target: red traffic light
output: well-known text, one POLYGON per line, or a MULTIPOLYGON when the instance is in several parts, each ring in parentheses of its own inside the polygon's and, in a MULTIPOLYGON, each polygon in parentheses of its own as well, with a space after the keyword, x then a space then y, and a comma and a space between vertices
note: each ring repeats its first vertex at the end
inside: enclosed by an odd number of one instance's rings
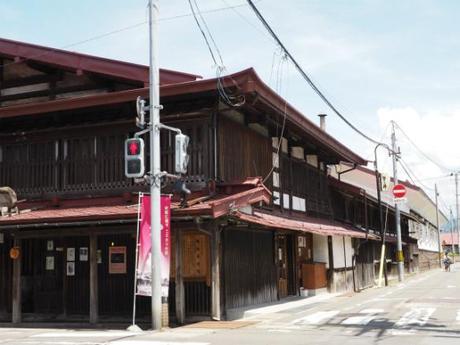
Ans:
POLYGON ((136 178, 143 177, 145 172, 144 157, 144 142, 142 138, 130 138, 125 141, 125 149, 124 147, 125 154, 125 176, 129 178, 136 178))
POLYGON ((130 140, 128 143, 128 151, 127 149, 128 155, 139 155, 141 150, 141 145, 139 141, 134 139, 135 140, 130 140))

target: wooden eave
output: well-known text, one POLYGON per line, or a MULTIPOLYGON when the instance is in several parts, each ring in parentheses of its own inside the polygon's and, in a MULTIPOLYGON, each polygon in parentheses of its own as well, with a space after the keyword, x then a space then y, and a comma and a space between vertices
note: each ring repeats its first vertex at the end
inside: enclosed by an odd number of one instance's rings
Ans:
MULTIPOLYGON (((145 85, 149 83, 149 70, 148 66, 131 63, 99 57, 58 49, 6 39, 0 38, 0 55, 14 59, 19 62, 24 61, 34 61, 61 69, 70 71, 89 72, 113 77, 122 80, 139 82, 145 85)), ((165 84, 195 80, 202 77, 197 75, 164 69, 161 69, 161 75, 162 83, 165 84)))
MULTIPOLYGON (((257 101, 270 105, 283 114, 286 108, 287 119, 318 143, 322 147, 334 153, 340 160, 360 165, 366 165, 367 161, 349 149, 305 117, 280 96, 263 83, 252 68, 250 68, 223 78, 223 86, 229 88, 235 88, 244 95, 258 94, 257 101)), ((57 100, 40 103, 11 106, 0 109, 0 119, 19 116, 40 114, 96 106, 121 103, 133 101, 139 96, 148 98, 148 87, 129 90, 63 100, 57 100)), ((217 79, 209 79, 161 86, 160 93, 163 102, 172 98, 189 96, 200 94, 208 94, 216 91, 217 79)))

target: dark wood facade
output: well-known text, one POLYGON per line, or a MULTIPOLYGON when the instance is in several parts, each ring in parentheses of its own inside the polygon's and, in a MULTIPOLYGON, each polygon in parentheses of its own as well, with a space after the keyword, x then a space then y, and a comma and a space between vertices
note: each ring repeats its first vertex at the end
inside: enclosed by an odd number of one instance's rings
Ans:
MULTIPOLYGON (((60 200, 90 200, 124 195, 131 202, 133 193, 148 190, 145 183, 124 178, 123 144, 135 131, 135 97, 146 94, 145 79, 130 80, 127 74, 115 76, 71 67, 63 69, 42 61, 28 61, 0 71, 0 186, 12 187, 33 213, 43 200, 51 200, 53 207, 59 208, 60 200)), ((247 103, 237 109, 226 105, 219 99, 215 81, 193 81, 190 76, 176 76, 166 71, 162 78, 175 81, 162 87, 162 122, 180 129, 190 137, 188 174, 183 177, 192 192, 199 192, 211 184, 229 184, 259 175, 275 197, 270 205, 256 205, 268 212, 277 212, 287 217, 307 217, 334 220, 368 229, 375 227, 375 207, 362 197, 341 192, 330 185, 327 166, 345 160, 353 164, 364 164, 363 160, 313 124, 270 90, 250 70, 234 76, 247 103)), ((21 226, 11 227, 5 232, 5 243, 0 245, 0 277, 7 277, 0 284, 0 313, 18 315, 12 309, 13 291, 21 291, 20 313, 51 318, 81 318, 93 322, 104 318, 127 317, 132 309, 135 248, 135 224, 116 225, 98 224, 96 218, 94 224, 40 224, 40 230, 27 228, 17 232, 21 226), (93 249, 87 261, 75 260, 75 276, 66 274, 66 248, 91 248, 99 250, 100 263, 96 262, 93 249), (122 274, 110 274, 107 265, 110 246, 126 246, 127 270, 122 274), (7 257, 13 236, 21 242, 21 267, 13 280, 13 262, 7 257), (48 257, 53 257, 53 270, 47 270, 45 264, 48 257), (48 241, 53 241, 54 250, 47 249, 48 241)), ((286 296, 297 295, 302 284, 302 265, 313 262, 312 235, 242 224, 230 217, 216 220, 198 216, 173 219, 173 254, 169 312, 180 321, 185 317, 200 316, 225 317, 226 310, 275 301, 286 296)), ((174 135, 164 131, 161 137, 162 153, 161 160, 162 170, 173 172, 174 154, 174 135)), ((139 297, 137 309, 141 316, 149 314, 148 299, 139 297)), ((15 58, 5 54, 0 65, 12 63, 15 58)), ((365 264, 370 258, 361 253, 356 264, 365 264)), ((172 182, 164 180, 164 191, 172 193, 172 182)), ((358 275, 369 276, 363 265, 358 275)))

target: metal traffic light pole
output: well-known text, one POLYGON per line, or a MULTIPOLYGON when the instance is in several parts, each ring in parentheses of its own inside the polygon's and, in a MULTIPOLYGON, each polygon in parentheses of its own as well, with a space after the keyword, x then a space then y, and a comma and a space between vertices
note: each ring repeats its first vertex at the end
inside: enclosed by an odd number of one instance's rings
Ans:
POLYGON ((152 330, 159 330, 162 326, 162 308, 161 285, 161 269, 160 265, 161 259, 161 190, 160 149, 160 111, 161 107, 159 101, 159 59, 158 28, 159 6, 159 0, 149 0, 149 53, 150 59, 149 82, 150 143, 150 167, 151 177, 150 181, 151 207, 151 276, 152 296, 151 300, 152 330))

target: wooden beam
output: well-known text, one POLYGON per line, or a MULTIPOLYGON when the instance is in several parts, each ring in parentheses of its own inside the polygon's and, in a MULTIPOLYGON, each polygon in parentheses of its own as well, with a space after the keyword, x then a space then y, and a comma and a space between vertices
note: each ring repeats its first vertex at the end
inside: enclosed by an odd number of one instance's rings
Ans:
POLYGON ((2 96, 0 98, 0 102, 19 100, 32 98, 39 97, 49 97, 50 95, 54 97, 59 94, 71 93, 72 92, 91 91, 103 89, 106 90, 106 87, 95 84, 81 84, 83 85, 78 85, 63 87, 55 88, 51 92, 49 88, 41 90, 32 91, 2 96))
POLYGON ((18 87, 36 84, 45 83, 55 82, 62 79, 60 74, 47 74, 43 75, 35 75, 21 78, 6 80, 0 83, 0 89, 5 89, 14 87, 18 87))
POLYGON ((221 320, 221 309, 220 268, 221 264, 220 249, 220 245, 221 243, 220 238, 221 232, 216 222, 215 225, 213 230, 212 228, 210 245, 211 249, 211 281, 212 279, 211 287, 211 299, 212 315, 212 319, 217 321, 221 320))
POLYGON ((98 321, 98 270, 97 257, 97 236, 95 233, 91 233, 90 238, 90 246, 89 250, 90 262, 90 306, 90 323, 95 325, 98 321))
POLYGON ((185 318, 185 297, 184 284, 182 270, 182 230, 176 227, 175 244, 175 294, 176 314, 177 323, 181 325, 184 324, 185 318))
POLYGON ((16 324, 21 323, 22 319, 22 312, 21 289, 21 268, 22 254, 23 256, 21 245, 21 239, 14 239, 14 246, 21 248, 21 252, 18 258, 13 261, 13 270, 12 293, 12 323, 16 324))

